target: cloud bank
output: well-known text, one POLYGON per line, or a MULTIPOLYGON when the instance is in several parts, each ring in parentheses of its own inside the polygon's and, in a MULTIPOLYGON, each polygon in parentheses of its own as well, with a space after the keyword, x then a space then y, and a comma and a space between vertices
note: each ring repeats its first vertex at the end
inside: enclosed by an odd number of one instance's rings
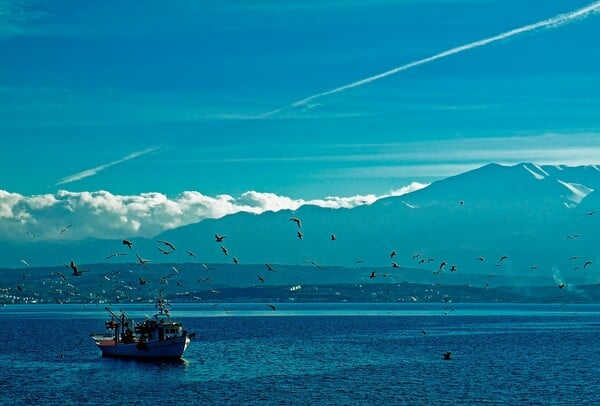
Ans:
POLYGON ((208 196, 196 191, 186 191, 173 198, 157 192, 134 195, 116 195, 107 191, 81 192, 73 192, 61 190, 54 194, 27 196, 0 190, 0 234, 3 241, 17 243, 36 238, 42 240, 97 238, 120 238, 137 236, 151 237, 165 230, 213 218, 218 218, 239 212, 262 213, 266 211, 295 210, 304 205, 314 205, 331 209, 349 208, 372 203, 381 198, 401 195, 424 188, 428 184, 414 183, 380 196, 372 194, 345 197, 329 196, 322 199, 306 200, 293 198, 265 192, 249 191, 237 196, 226 195, 208 196), (67 224, 73 224, 66 233, 59 234, 60 230, 67 224))

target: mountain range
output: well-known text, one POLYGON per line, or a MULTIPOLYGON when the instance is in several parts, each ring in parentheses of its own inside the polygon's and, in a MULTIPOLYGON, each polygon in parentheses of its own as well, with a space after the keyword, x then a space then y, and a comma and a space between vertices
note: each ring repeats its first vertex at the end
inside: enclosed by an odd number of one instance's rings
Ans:
POLYGON ((332 209, 306 205, 294 211, 285 210, 255 214, 241 212, 216 219, 211 219, 165 231, 152 238, 127 237, 111 240, 90 239, 78 241, 35 241, 20 245, 0 241, 0 268, 25 268, 19 260, 25 258, 32 267, 67 265, 72 260, 81 264, 117 263, 134 265, 139 262, 135 254, 153 263, 233 263, 234 256, 241 266, 267 264, 293 266, 382 269, 400 275, 403 271, 453 274, 461 281, 468 282, 471 275, 498 275, 518 281, 532 277, 552 284, 572 278, 589 283, 599 282, 598 233, 600 221, 600 168, 596 166, 539 165, 523 163, 511 166, 489 164, 474 170, 431 183, 428 187, 405 195, 389 197, 349 209, 332 209), (122 243, 123 238, 133 242, 131 249, 122 243), (215 235, 226 235, 222 242, 217 242, 215 235), (170 242, 176 250, 157 240, 170 242), (112 253, 127 254, 105 258, 112 253))

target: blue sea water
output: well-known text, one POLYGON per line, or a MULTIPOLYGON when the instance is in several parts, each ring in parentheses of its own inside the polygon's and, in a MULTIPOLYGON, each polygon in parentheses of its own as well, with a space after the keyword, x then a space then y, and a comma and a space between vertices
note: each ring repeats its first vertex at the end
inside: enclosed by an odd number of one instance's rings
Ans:
MULTIPOLYGON (((88 335, 93 331, 101 331, 107 314, 102 305, 10 305, 0 308, 0 403, 8 405, 23 404, 57 404, 132 405, 155 404, 399 404, 422 405, 455 404, 599 404, 600 398, 600 305, 540 305, 458 304, 451 308, 436 304, 278 304, 274 312, 264 304, 237 304, 215 305, 174 303, 172 317, 183 322, 186 329, 198 333, 180 362, 145 362, 102 358, 88 335), (452 351, 452 360, 444 360, 442 354, 452 351)), ((123 305, 111 307, 126 310, 135 320, 153 312, 152 305, 123 305)))

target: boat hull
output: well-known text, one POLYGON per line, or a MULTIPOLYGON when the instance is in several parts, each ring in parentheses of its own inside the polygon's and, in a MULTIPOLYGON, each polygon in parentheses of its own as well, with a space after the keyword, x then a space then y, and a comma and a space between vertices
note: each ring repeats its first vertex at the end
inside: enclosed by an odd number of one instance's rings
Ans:
POLYGON ((135 358, 140 359, 180 359, 190 342, 190 339, 186 336, 181 336, 163 340, 152 341, 141 343, 136 342, 132 343, 121 343, 115 344, 114 339, 99 338, 95 339, 97 347, 102 353, 103 357, 135 358))

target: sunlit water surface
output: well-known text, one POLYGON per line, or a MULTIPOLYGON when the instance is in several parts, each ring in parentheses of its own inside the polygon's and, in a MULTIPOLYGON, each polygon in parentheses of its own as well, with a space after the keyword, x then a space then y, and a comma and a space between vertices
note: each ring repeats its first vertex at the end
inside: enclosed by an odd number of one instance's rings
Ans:
MULTIPOLYGON (((600 398, 600 305, 456 305, 452 307, 428 304, 278 304, 275 312, 264 304, 173 304, 172 314, 189 331, 198 333, 180 362, 143 362, 102 358, 88 334, 101 330, 107 314, 102 305, 40 305, 6 306, 0 308, 0 403, 5 404, 257 404, 550 404, 598 404, 600 398), (449 362, 441 356, 447 351, 453 352, 449 362)), ((137 321, 153 313, 153 307, 148 304, 112 306, 113 310, 125 310, 137 321)))

